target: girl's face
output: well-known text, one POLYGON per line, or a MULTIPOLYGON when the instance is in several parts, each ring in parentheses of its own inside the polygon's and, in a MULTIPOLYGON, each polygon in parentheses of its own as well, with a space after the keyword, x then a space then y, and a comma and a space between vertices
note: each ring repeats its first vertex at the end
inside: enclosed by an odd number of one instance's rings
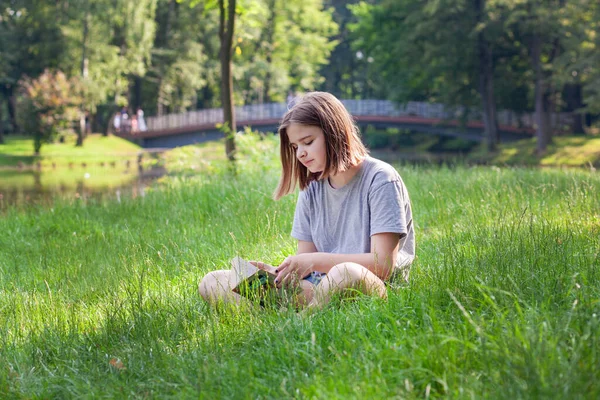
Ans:
POLYGON ((290 145, 294 149, 297 159, 312 173, 316 173, 321 172, 325 169, 327 160, 324 133, 320 127, 296 124, 290 124, 286 130, 290 145))

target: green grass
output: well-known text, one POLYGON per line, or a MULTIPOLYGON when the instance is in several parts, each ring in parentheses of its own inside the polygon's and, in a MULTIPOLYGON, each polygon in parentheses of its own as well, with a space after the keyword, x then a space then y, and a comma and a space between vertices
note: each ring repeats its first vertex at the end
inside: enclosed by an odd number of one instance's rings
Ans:
POLYGON ((43 168, 51 168, 53 163, 56 167, 80 166, 84 163, 88 165, 97 165, 110 162, 123 163, 127 160, 135 161, 140 148, 139 146, 116 136, 104 136, 100 134, 92 134, 86 138, 82 147, 75 147, 75 137, 71 135, 67 136, 64 143, 43 144, 39 157, 33 155, 33 141, 32 137, 5 135, 5 144, 0 145, 0 167, 13 167, 21 164, 25 166, 35 165, 39 162, 43 168))
POLYGON ((101 167, 97 165, 87 166, 88 167, 60 168, 55 170, 49 169, 40 171, 34 170, 18 170, 12 169, 0 170, 0 182, 2 190, 16 189, 18 190, 34 188, 38 185, 46 189, 60 187, 70 189, 76 188, 82 184, 89 188, 104 188, 117 187, 137 178, 137 166, 131 166, 128 168, 124 165, 115 165, 113 168, 108 165, 101 167))
POLYGON ((182 149, 180 173, 165 179, 142 198, 110 202, 80 199, 58 201, 50 207, 10 208, 0 218, 0 369, 0 398, 425 398, 599 398, 600 332, 600 176, 590 171, 483 167, 398 167, 411 194, 418 237, 418 253, 408 286, 393 289, 387 302, 369 298, 334 303, 314 316, 301 316, 290 310, 210 310, 200 299, 195 288, 203 273, 225 266, 234 255, 276 263, 295 250, 289 235, 295 202, 293 195, 275 203, 269 198, 278 178, 274 138, 258 141, 249 137, 242 146, 240 167, 235 177, 218 161, 199 174, 193 156, 195 148, 182 149))
POLYGON ((542 156, 536 156, 536 138, 520 140, 520 141, 500 145, 499 151, 489 156, 482 148, 472 153, 467 157, 467 161, 484 162, 488 164, 501 165, 526 166, 553 166, 582 167, 586 168, 593 167, 600 167, 600 136, 558 136, 553 138, 553 142, 548 148, 547 152, 542 156))

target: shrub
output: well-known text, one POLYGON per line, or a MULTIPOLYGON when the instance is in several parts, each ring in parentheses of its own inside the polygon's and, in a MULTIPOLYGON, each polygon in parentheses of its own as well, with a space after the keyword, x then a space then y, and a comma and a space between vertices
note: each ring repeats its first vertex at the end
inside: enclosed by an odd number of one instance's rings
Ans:
POLYGON ((26 77, 20 81, 21 94, 19 110, 25 128, 34 135, 34 153, 38 155, 43 143, 51 143, 60 134, 72 132, 73 122, 79 120, 81 111, 79 107, 82 101, 81 88, 76 78, 69 78, 61 71, 54 72, 46 70, 43 74, 34 79, 26 77))

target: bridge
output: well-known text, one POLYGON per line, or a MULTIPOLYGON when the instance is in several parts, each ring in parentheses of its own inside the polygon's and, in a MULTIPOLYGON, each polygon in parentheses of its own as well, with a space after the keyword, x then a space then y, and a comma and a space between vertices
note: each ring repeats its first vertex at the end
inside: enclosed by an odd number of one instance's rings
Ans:
MULTIPOLYGON (((420 102, 410 102, 402 106, 386 100, 341 100, 363 131, 368 124, 378 128, 394 127, 419 132, 456 137, 474 141, 481 141, 485 140, 483 125, 480 114, 476 112, 469 112, 466 122, 461 123, 465 111, 463 107, 447 107, 441 104, 420 102)), ((223 111, 219 108, 213 108, 146 118, 148 130, 141 132, 122 132, 117 135, 137 143, 145 148, 170 148, 222 138, 223 111)), ((266 103, 242 106, 235 108, 238 129, 247 126, 262 132, 276 132, 281 118, 287 110, 286 103, 266 103)), ((500 134, 503 141, 517 140, 532 135, 534 131, 534 120, 532 114, 518 114, 505 110, 498 112, 500 134)), ((552 126, 567 123, 570 114, 552 114, 552 126)))

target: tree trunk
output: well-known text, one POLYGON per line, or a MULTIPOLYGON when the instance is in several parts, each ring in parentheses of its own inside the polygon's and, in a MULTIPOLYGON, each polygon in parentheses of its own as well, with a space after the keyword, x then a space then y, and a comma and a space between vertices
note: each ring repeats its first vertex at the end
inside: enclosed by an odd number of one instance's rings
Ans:
MULTIPOLYGON (((482 103, 484 128, 486 140, 487 150, 491 152, 496 150, 499 142, 499 134, 496 104, 494 95, 493 74, 493 61, 491 48, 489 43, 485 37, 483 30, 479 30, 477 37, 479 67, 479 90, 482 103)), ((475 0, 475 8, 477 15, 477 20, 478 24, 483 23, 483 14, 485 7, 485 0, 475 0)))
POLYGON ((7 101, 9 117, 9 121, 11 126, 11 133, 19 133, 20 129, 16 120, 16 96, 14 93, 14 88, 12 85, 8 85, 7 90, 7 101))
POLYGON ((168 46, 170 41, 172 24, 175 12, 176 0, 170 0, 168 5, 168 9, 165 29, 164 36, 163 40, 165 45, 168 46))
POLYGON ((3 116, 2 114, 3 110, 2 97, 0 97, 0 144, 4 144, 4 127, 3 116))
MULTIPOLYGON (((168 5, 167 15, 166 17, 164 34, 162 38, 162 46, 166 48, 170 48, 171 38, 171 31, 176 10, 175 8, 177 3, 176 0, 169 0, 168 5)), ((162 116, 168 112, 162 92, 163 76, 164 71, 162 68, 159 74, 158 79, 158 87, 157 110, 157 116, 162 116)))
POLYGON ((536 151, 538 155, 544 154, 552 139, 549 121, 548 108, 548 99, 546 93, 546 85, 543 74, 542 67, 541 52, 542 44, 540 36, 536 34, 532 39, 531 50, 532 63, 534 72, 535 86, 534 97, 535 111, 536 133, 537 142, 536 151))
POLYGON ((109 119, 108 123, 105 130, 103 132, 103 136, 107 137, 108 136, 112 133, 115 134, 117 133, 114 130, 114 120, 116 116, 116 113, 113 113, 109 119))
MULTIPOLYGON (((84 86, 88 76, 88 67, 87 48, 87 44, 89 29, 89 19, 90 15, 88 9, 85 14, 83 24, 82 47, 81 71, 82 81, 84 82, 84 86)), ((76 147, 80 147, 83 146, 83 143, 86 132, 85 101, 81 104, 80 113, 80 123, 79 130, 77 134, 76 147)))
POLYGON ((571 126, 571 131, 575 134, 585 134, 585 128, 584 124, 585 114, 578 111, 584 107, 582 93, 582 86, 579 82, 573 84, 567 84, 564 86, 563 93, 566 105, 566 111, 572 114, 573 118, 571 126))
POLYGON ((276 21, 276 0, 270 0, 267 5, 267 7, 271 13, 267 22, 267 28, 265 34, 265 42, 268 47, 266 56, 267 70, 264 85, 263 100, 266 104, 271 102, 270 91, 270 82, 272 78, 271 69, 272 60, 272 56, 274 49, 274 36, 276 21))
POLYGON ((133 103, 133 108, 132 112, 135 113, 137 109, 141 107, 142 106, 141 101, 142 103, 142 77, 136 75, 136 76, 133 77, 133 98, 132 105, 133 103))
POLYGON ((232 74, 233 38, 235 23, 235 12, 236 0, 228 0, 228 6, 226 11, 224 4, 224 0, 219 0, 220 14, 220 24, 219 33, 221 46, 219 55, 221 67, 221 98, 224 120, 224 128, 226 136, 225 147, 226 155, 230 161, 235 161, 235 135, 237 128, 235 118, 235 113, 233 99, 233 79, 232 74))

